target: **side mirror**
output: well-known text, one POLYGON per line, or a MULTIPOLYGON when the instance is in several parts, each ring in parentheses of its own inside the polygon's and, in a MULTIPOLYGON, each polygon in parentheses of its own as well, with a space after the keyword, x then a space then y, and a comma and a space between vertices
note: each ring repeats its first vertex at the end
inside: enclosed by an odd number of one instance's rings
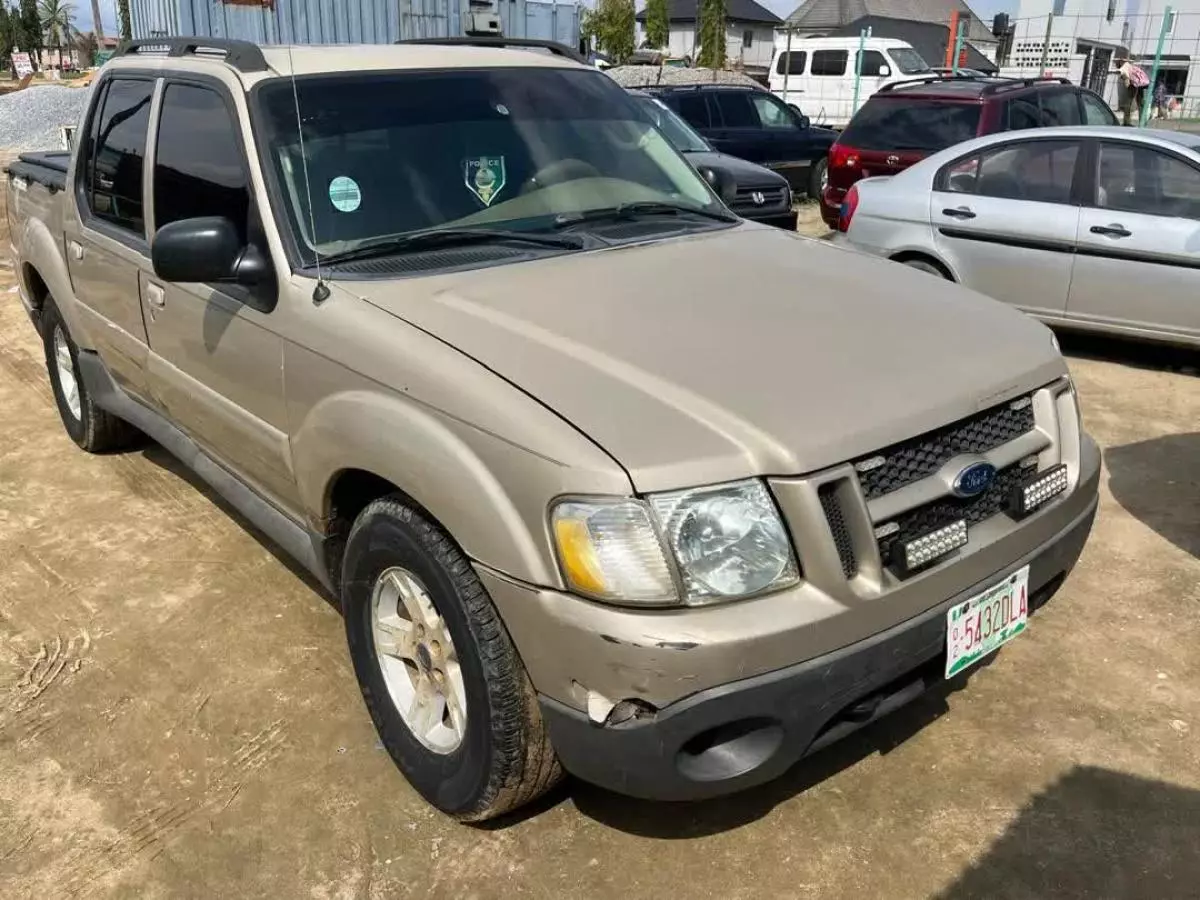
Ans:
POLYGON ((735 178, 726 169, 709 166, 705 166, 700 169, 701 174, 726 205, 732 204, 737 194, 737 184, 735 178))
POLYGON ((891 73, 891 70, 889 66, 885 64, 880 66, 877 74, 880 77, 890 77, 891 73))
POLYGON ((797 126, 802 129, 807 129, 810 125, 810 120, 801 110, 795 103, 789 103, 788 106, 794 114, 797 126))
POLYGON ((243 244, 232 221, 222 217, 205 217, 175 221, 157 230, 151 244, 151 258, 155 274, 165 281, 187 283, 230 283, 252 286, 259 284, 268 278, 270 263, 256 246, 243 244))

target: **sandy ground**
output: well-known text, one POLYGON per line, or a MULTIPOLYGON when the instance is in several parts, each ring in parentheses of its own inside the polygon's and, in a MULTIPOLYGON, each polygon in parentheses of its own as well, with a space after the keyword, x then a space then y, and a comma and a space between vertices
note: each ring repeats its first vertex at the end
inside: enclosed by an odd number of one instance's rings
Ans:
POLYGON ((158 448, 102 458, 77 452, 57 422, 36 337, 0 269, 0 897, 483 897, 956 898, 1200 898, 1200 379, 1163 366, 1162 350, 1068 342, 1089 426, 1107 451, 1101 514, 1082 562, 1052 604, 963 691, 932 696, 803 764, 772 786, 699 806, 635 802, 570 781, 522 818, 484 830, 458 826, 423 806, 382 752, 357 694, 336 609, 158 448))

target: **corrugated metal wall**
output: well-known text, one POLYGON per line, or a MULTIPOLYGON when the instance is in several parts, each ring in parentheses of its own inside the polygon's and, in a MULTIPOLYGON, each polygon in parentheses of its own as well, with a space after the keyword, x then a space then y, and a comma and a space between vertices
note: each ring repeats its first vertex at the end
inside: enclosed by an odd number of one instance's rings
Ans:
MULTIPOLYGON (((189 34, 245 39, 263 43, 389 43, 401 38, 457 36, 463 34, 463 20, 467 12, 467 0, 277 0, 271 5, 221 0, 131 0, 131 15, 134 38, 189 34)), ((573 47, 578 44, 579 8, 572 2, 550 3, 533 0, 495 0, 505 36, 559 40, 573 47)))

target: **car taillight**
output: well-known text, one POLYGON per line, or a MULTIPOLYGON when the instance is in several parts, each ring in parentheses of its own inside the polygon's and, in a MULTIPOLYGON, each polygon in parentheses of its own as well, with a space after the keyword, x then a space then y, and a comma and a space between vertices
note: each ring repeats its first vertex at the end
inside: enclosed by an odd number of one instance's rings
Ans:
POLYGON ((856 168, 859 163, 859 154, 857 150, 839 143, 836 143, 831 146, 829 157, 829 166, 832 169, 843 168, 856 168))
POLYGON ((859 199, 857 184, 850 187, 842 201, 839 212, 838 223, 838 231, 843 233, 848 232, 852 219, 857 207, 859 199))

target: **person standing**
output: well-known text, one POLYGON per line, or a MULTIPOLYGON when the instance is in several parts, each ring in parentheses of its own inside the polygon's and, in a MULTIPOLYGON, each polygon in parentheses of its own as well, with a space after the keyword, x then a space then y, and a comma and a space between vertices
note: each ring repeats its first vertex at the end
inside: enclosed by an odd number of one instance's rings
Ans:
POLYGON ((1153 102, 1156 119, 1161 119, 1165 117, 1167 101, 1167 94, 1165 84, 1165 79, 1160 78, 1156 83, 1153 95, 1153 102))

